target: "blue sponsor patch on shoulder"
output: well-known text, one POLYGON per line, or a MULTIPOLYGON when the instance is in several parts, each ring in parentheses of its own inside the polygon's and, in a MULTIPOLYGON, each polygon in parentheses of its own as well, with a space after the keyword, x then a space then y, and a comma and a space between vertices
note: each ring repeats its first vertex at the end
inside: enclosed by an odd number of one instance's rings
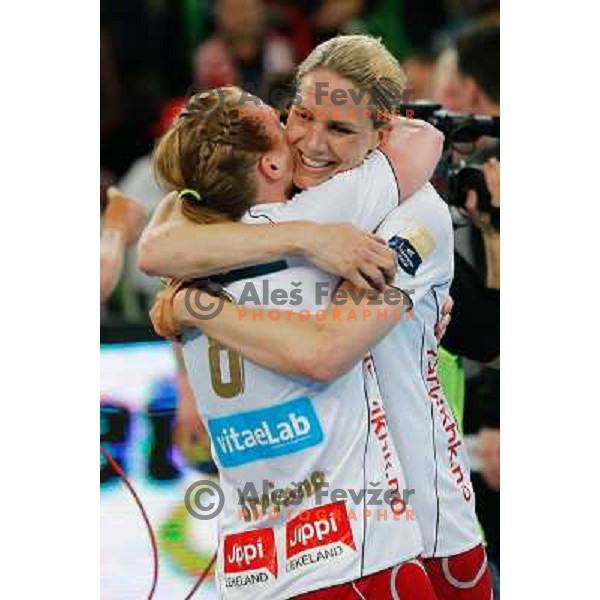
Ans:
POLYGON ((419 253, 408 239, 398 236, 394 236, 389 240, 388 245, 396 252, 398 259, 398 263, 402 270, 412 276, 415 276, 418 269, 423 261, 419 253))
POLYGON ((321 443, 324 437, 323 431, 311 400, 306 396, 271 407, 208 420, 208 426, 218 458, 224 467, 235 467, 251 462, 279 457, 298 452, 321 443))

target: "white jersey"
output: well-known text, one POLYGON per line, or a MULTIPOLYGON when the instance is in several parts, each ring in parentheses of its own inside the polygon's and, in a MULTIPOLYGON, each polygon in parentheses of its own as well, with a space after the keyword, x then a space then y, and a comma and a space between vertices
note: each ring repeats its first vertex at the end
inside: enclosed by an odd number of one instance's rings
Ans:
MULTIPOLYGON (((382 405, 367 401, 361 364, 330 384, 319 384, 282 376, 246 360, 197 331, 185 332, 183 350, 188 374, 202 418, 211 436, 213 456, 218 466, 226 504, 219 518, 218 585, 222 598, 285 599, 320 588, 358 579, 419 555, 423 546, 412 508, 401 501, 406 486, 398 458, 387 432, 382 405)), ((348 221, 366 230, 372 230, 399 200, 392 169, 379 152, 366 159, 362 166, 303 193, 287 204, 256 206, 243 218, 243 222, 278 222, 288 220, 348 221)), ((273 308, 315 311, 326 306, 338 280, 299 259, 288 261, 288 267, 252 279, 253 290, 269 295, 264 304, 273 308), (325 288, 329 293, 314 293, 325 288), (302 294, 296 293, 301 282, 302 294)), ((237 300, 250 297, 247 278, 228 284, 227 291, 237 300)))
POLYGON ((415 491, 410 500, 423 536, 424 557, 445 557, 468 550, 481 542, 474 506, 475 502, 466 449, 450 407, 444 396, 437 373, 438 345, 434 331, 442 303, 448 298, 453 272, 453 232, 448 209, 431 185, 427 185, 390 213, 377 231, 398 254, 398 266, 394 286, 408 292, 414 304, 413 309, 372 351, 374 363, 368 364, 366 377, 371 393, 377 396, 377 382, 385 403, 389 426, 410 486, 415 491))

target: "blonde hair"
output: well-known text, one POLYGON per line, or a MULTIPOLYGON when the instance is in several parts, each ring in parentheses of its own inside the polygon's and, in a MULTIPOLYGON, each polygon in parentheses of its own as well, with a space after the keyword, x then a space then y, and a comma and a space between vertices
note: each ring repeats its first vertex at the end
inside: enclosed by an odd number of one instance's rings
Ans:
POLYGON ((187 189, 196 191, 199 196, 192 194, 182 195, 182 213, 191 220, 200 223, 239 219, 256 200, 257 188, 255 177, 255 168, 261 156, 273 149, 274 143, 265 126, 264 119, 255 119, 243 115, 241 105, 242 91, 235 87, 225 87, 194 95, 169 129, 157 143, 153 156, 154 172, 159 182, 168 189, 181 191, 187 189))
MULTIPOLYGON (((308 74, 317 69, 328 69, 353 82, 356 87, 369 93, 372 104, 376 111, 392 114, 402 100, 406 83, 406 76, 400 64, 378 39, 367 35, 344 35, 330 39, 317 46, 299 66, 297 72, 297 85, 308 74)), ((372 116, 375 127, 383 124, 374 112, 372 116)))

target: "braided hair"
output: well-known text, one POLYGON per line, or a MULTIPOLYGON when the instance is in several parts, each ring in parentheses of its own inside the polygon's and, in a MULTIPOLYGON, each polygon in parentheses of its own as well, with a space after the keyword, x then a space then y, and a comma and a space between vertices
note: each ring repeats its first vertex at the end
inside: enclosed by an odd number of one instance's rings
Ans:
POLYGON ((199 193, 182 196, 182 213, 191 220, 202 223, 239 219, 255 200, 257 192, 255 168, 261 156, 273 149, 274 143, 268 133, 263 120, 244 115, 241 103, 242 91, 235 87, 225 87, 192 96, 171 127, 158 142, 153 155, 154 170, 158 180, 165 187, 172 190, 193 190, 199 193))

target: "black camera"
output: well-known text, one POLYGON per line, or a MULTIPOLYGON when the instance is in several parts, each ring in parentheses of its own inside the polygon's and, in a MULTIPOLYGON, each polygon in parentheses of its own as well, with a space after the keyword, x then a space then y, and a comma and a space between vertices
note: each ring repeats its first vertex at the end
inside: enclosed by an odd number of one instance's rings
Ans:
MULTIPOLYGON (((474 154, 467 163, 463 161, 458 168, 452 165, 452 150, 465 142, 476 142, 480 137, 500 138, 500 116, 469 115, 453 113, 443 110, 440 104, 424 101, 419 101, 411 104, 403 104, 399 106, 400 114, 410 118, 422 119, 428 122, 444 134, 445 151, 437 170, 436 187, 442 194, 448 204, 460 208, 464 208, 468 190, 474 190, 478 197, 478 210, 490 214, 492 224, 498 231, 500 227, 500 209, 491 205, 491 195, 487 187, 482 165, 493 156, 499 159, 499 142, 474 154)), ((464 149, 460 152, 464 154, 464 149)))
POLYGON ((440 104, 424 101, 419 101, 411 104, 401 104, 398 108, 400 115, 410 118, 420 119, 428 122, 444 134, 446 147, 459 142, 473 142, 484 136, 495 138, 500 138, 500 117, 455 113, 444 110, 440 104))
POLYGON ((477 193, 478 201, 478 209, 483 212, 491 212, 492 208, 491 201, 491 195, 487 187, 482 166, 477 164, 463 164, 458 167, 450 170, 447 180, 447 199, 448 203, 459 208, 463 208, 466 202, 468 190, 473 190, 477 193))
POLYGON ((491 223, 495 229, 500 230, 500 209, 491 205, 491 195, 487 186, 482 164, 467 164, 463 162, 459 167, 453 168, 448 172, 447 181, 447 191, 446 200, 449 204, 460 208, 464 208, 467 198, 467 191, 474 190, 477 194, 478 201, 477 206, 479 211, 489 213, 491 217, 491 223))

